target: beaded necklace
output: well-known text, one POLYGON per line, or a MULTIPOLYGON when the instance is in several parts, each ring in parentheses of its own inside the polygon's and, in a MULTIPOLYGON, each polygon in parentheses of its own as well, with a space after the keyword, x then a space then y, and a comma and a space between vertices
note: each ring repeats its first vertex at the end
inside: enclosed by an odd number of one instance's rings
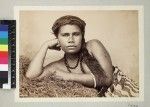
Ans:
POLYGON ((82 68, 80 68, 83 73, 84 73, 84 70, 82 64, 82 58, 83 60, 81 53, 80 54, 78 57, 77 62, 74 67, 70 66, 67 60, 66 54, 64 54, 64 62, 67 69, 71 74, 71 69, 76 69, 76 68, 79 64, 80 62, 80 67, 82 68))

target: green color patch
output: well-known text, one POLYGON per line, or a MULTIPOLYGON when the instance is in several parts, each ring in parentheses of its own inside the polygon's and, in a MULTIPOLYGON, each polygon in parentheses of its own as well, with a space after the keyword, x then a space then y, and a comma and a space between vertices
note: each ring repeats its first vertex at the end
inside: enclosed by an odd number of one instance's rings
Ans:
POLYGON ((0 44, 8 44, 8 38, 0 38, 0 44))

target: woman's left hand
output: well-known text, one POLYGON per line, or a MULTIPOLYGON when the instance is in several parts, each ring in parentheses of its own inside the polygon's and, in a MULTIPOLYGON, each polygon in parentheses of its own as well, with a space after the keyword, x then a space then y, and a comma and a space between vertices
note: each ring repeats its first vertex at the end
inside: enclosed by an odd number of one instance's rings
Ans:
POLYGON ((65 81, 69 80, 69 73, 68 73, 61 71, 58 70, 54 72, 54 78, 61 80, 67 80, 65 81))

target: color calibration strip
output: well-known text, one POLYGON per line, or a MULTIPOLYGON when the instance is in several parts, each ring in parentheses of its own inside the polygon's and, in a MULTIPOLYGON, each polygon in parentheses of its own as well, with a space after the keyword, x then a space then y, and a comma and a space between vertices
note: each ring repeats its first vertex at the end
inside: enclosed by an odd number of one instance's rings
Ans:
POLYGON ((1 88, 4 86, 2 85, 8 83, 8 25, 1 25, 0 23, 0 88, 1 88))
POLYGON ((0 74, 1 72, 0 77, 0 87, 4 89, 6 89, 15 88, 16 86, 16 21, 14 20, 0 20, 0 53, 1 51, 0 56, 0 74))

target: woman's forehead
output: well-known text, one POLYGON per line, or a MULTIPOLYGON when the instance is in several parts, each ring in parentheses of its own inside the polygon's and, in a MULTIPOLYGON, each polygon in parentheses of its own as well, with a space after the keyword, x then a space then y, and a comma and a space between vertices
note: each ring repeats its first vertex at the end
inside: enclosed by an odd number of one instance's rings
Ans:
POLYGON ((80 30, 79 26, 75 25, 66 24, 68 25, 64 25, 60 27, 59 32, 81 32, 81 28, 80 30))

